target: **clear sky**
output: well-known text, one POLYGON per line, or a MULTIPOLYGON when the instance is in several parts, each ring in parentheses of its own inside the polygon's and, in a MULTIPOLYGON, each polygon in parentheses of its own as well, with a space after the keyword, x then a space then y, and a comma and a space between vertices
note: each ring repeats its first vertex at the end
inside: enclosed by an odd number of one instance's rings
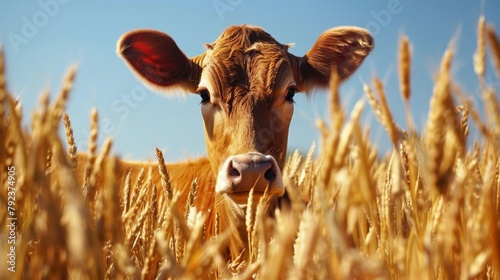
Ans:
MULTIPOLYGON (((188 95, 184 98, 166 98, 148 90, 139 82, 115 52, 116 41, 124 32, 139 28, 153 28, 169 33, 188 56, 194 56, 204 51, 203 43, 212 43, 227 26, 246 23, 261 26, 282 43, 296 43, 291 52, 296 55, 304 55, 324 30, 338 25, 354 25, 367 28, 374 34, 376 48, 359 70, 341 89, 342 98, 349 111, 357 100, 364 97, 362 86, 364 82, 369 82, 376 73, 386 85, 390 105, 397 122, 405 128, 404 111, 398 88, 397 67, 398 41, 402 34, 408 35, 413 45, 412 86, 411 106, 419 129, 425 124, 433 82, 432 77, 446 48, 454 34, 458 34, 457 53, 453 63, 454 76, 479 105, 480 98, 472 64, 472 55, 476 48, 476 27, 479 16, 484 13, 487 21, 500 29, 500 1, 456 1, 452 0, 432 1, 405 0, 361 1, 250 0, 160 1, 105 1, 42 0, 38 1, 3 1, 0 5, 0 38, 6 57, 8 87, 24 103, 24 119, 29 119, 42 89, 50 88, 53 97, 58 92, 64 72, 72 63, 78 63, 78 73, 68 108, 79 150, 87 149, 90 109, 96 106, 99 112, 101 124, 100 141, 109 136, 114 136, 114 153, 130 159, 154 158, 154 147, 162 148, 168 161, 205 155, 205 148, 199 95, 188 95)), ((319 92, 309 100, 302 95, 296 98, 295 113, 290 129, 289 148, 305 150, 319 137, 314 120, 326 115, 326 93, 319 92)), ((373 117, 368 105, 362 121, 371 126, 372 139, 384 150, 389 148, 387 137, 373 117)), ((500 93, 500 87, 489 67, 486 77, 500 93)))

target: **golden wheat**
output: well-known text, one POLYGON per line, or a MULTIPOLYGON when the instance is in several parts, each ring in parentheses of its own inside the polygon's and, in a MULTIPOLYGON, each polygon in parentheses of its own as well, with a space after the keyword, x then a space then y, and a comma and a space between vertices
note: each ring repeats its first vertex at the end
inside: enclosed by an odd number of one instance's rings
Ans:
POLYGON ((491 58, 496 70, 497 77, 500 81, 500 41, 493 27, 491 26, 487 26, 486 29, 488 40, 489 47, 491 54, 491 58))
POLYGON ((73 132, 73 130, 71 126, 71 122, 68 114, 64 112, 63 117, 63 121, 65 129, 66 141, 68 147, 67 151, 72 163, 74 168, 76 168, 78 160, 77 151, 77 146, 76 148, 73 132))
POLYGON ((486 69, 486 50, 485 46, 486 42, 485 38, 486 36, 486 25, 484 16, 481 16, 479 20, 477 31, 477 47, 476 52, 473 57, 474 65, 474 70, 477 75, 480 79, 480 82, 483 83, 483 81, 486 69))
POLYGON ((168 174, 165 162, 162 151, 157 148, 156 149, 156 154, 158 161, 158 166, 162 179, 162 185, 164 192, 164 193, 170 202, 172 199, 172 187, 171 189, 169 174, 168 174))
MULTIPOLYGON (((411 91, 411 44, 406 36, 401 40, 399 61, 400 93, 406 105, 408 131, 402 131, 391 113, 383 84, 375 77, 373 91, 367 84, 364 89, 375 115, 386 131, 394 147, 382 157, 369 137, 369 129, 359 122, 365 102, 358 102, 348 117, 341 102, 335 70, 331 81, 330 120, 319 121, 322 138, 315 159, 316 145, 312 145, 306 156, 294 151, 288 158, 283 173, 291 205, 267 217, 264 196, 257 202, 252 191, 247 202, 245 225, 250 250, 229 263, 221 250, 231 241, 230 232, 219 228, 220 216, 216 213, 211 225, 206 211, 194 207, 205 189, 195 180, 184 198, 170 187, 170 177, 161 151, 156 149, 158 163, 121 174, 116 171, 120 160, 110 155, 112 140, 107 138, 98 150, 98 115, 96 109, 91 112, 91 129, 87 156, 77 156, 75 141, 69 118, 65 111, 76 73, 76 67, 71 67, 63 80, 62 88, 54 101, 50 102, 48 91, 44 91, 31 121, 31 130, 22 129, 21 103, 8 92, 2 52, 0 47, 0 199, 3 209, 7 209, 9 192, 8 167, 16 167, 16 227, 15 232, 16 273, 1 271, 0 279, 229 279, 498 279, 500 275, 500 117, 498 94, 483 78, 488 61, 493 61, 498 75, 500 71, 498 37, 482 17, 478 25, 478 45, 474 58, 474 66, 482 93, 484 108, 477 108, 449 74, 454 50, 446 50, 436 79, 425 129, 420 133, 413 128, 409 106, 411 91), (158 168, 162 184, 161 189, 153 183, 152 168, 158 168), (480 137, 470 144, 473 127, 478 129, 480 137), (65 132, 62 138, 57 132, 62 120, 65 132), (215 237, 206 239, 207 229, 214 229, 215 237), (77 178, 85 178, 83 185, 79 185, 77 178)), ((10 236, 6 222, 10 214, 0 209, 0 237, 10 236)), ((10 248, 2 239, 0 261, 6 265, 10 248)))

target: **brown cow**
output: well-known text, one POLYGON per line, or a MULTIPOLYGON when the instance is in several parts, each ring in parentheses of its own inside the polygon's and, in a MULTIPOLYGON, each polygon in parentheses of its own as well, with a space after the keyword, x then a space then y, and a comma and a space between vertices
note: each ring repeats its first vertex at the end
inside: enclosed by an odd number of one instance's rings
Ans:
MULTIPOLYGON (((309 92, 314 89, 328 87, 332 69, 336 70, 341 81, 349 77, 359 66, 374 46, 373 39, 367 30, 354 27, 332 28, 323 33, 306 55, 299 57, 288 52, 289 45, 281 44, 261 28, 245 25, 228 27, 214 43, 206 45, 206 52, 189 59, 179 48, 171 37, 159 31, 145 29, 128 32, 121 37, 117 45, 118 53, 145 84, 158 91, 165 92, 179 89, 200 95, 201 101, 201 112, 203 117, 208 158, 168 166, 173 187, 186 194, 193 179, 199 177, 198 204, 200 210, 212 209, 212 219, 219 213, 221 231, 227 228, 233 229, 233 239, 231 243, 231 256, 236 258, 245 247, 246 234, 243 209, 247 202, 249 192, 253 187, 255 199, 261 197, 266 190, 271 197, 282 197, 285 192, 281 171, 284 165, 287 148, 288 129, 292 117, 294 105, 293 98, 296 92, 309 92)), ((122 162, 121 167, 125 173, 131 168, 136 171, 144 164, 122 162)))

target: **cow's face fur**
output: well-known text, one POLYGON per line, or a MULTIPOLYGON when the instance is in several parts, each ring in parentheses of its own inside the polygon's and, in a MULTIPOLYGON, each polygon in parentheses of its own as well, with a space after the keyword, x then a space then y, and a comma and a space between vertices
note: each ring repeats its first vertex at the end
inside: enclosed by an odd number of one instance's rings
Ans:
POLYGON ((229 192, 234 201, 246 202, 246 195, 253 186, 255 193, 263 193, 267 187, 269 193, 281 196, 284 190, 280 172, 284 164, 287 145, 288 129, 293 112, 293 96, 298 89, 294 78, 292 68, 293 58, 288 55, 287 46, 279 43, 261 29, 245 27, 230 27, 213 44, 209 45, 205 55, 203 68, 197 92, 204 95, 201 107, 205 128, 205 135, 208 155, 214 172, 218 177, 216 189, 218 193, 229 192), (226 175, 230 156, 247 154, 252 153, 258 159, 259 155, 267 155, 275 159, 273 173, 268 180, 256 180, 248 185, 235 189, 226 175))
POLYGON ((299 57, 288 53, 289 46, 278 42, 261 28, 245 25, 228 27, 214 43, 207 45, 206 52, 190 59, 186 57, 168 35, 154 30, 139 30, 126 33, 118 43, 118 52, 140 78, 153 88, 164 91, 175 88, 198 94, 202 99, 201 110, 205 126, 205 135, 208 157, 217 182, 215 188, 216 193, 238 204, 246 203, 249 191, 253 188, 256 198, 266 191, 272 196, 281 196, 285 192, 281 176, 287 148, 288 129, 293 113, 293 97, 296 92, 308 92, 313 89, 328 86, 332 70, 336 71, 341 81, 350 76, 358 67, 373 48, 373 39, 366 30, 353 27, 334 28, 324 32, 306 55, 299 57))

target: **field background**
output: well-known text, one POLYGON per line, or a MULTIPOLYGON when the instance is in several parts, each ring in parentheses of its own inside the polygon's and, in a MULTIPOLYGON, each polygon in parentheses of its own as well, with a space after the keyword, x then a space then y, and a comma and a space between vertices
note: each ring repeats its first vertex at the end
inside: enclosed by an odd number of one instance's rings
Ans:
MULTIPOLYGON (((185 141, 184 128, 195 113, 183 109, 177 114, 162 105, 153 111, 148 103, 173 102, 147 95, 129 104, 127 117, 122 119, 112 108, 116 99, 141 88, 112 52, 115 40, 104 34, 108 24, 90 28, 93 17, 99 18, 99 10, 69 1, 42 1, 32 5, 23 2, 4 18, 21 24, 2 25, 2 53, 0 57, 0 224, 0 262, 9 266, 9 236, 15 236, 16 272, 0 271, 0 279, 198 279, 214 278, 257 279, 500 279, 500 106, 498 85, 500 80, 500 41, 494 27, 500 25, 490 2, 466 10, 451 0, 441 7, 402 1, 391 1, 366 7, 352 4, 341 11, 331 8, 345 19, 331 25, 349 24, 367 26, 381 14, 390 14, 390 19, 375 34, 377 49, 350 82, 340 87, 333 75, 330 89, 311 100, 319 105, 302 125, 298 116, 299 134, 305 134, 306 127, 318 135, 305 144, 291 144, 303 151, 291 152, 283 176, 291 200, 290 209, 276 212, 273 219, 265 215, 264 203, 250 200, 245 224, 248 234, 246 256, 227 262, 222 255, 230 233, 220 228, 215 238, 205 239, 204 234, 210 225, 205 210, 194 207, 201 194, 195 181, 192 185, 187 200, 182 202, 167 182, 163 154, 183 158, 178 147, 161 146, 180 136, 185 141), (116 175, 118 160, 114 154, 137 158, 157 157, 158 164, 139 174, 116 175), (43 5, 49 2, 59 9, 35 32, 23 34, 23 25, 36 15, 43 19, 43 5), (176 122, 144 126, 147 111, 149 120, 163 116, 176 122), (82 48, 78 68, 70 65, 80 42, 91 44, 82 48), (348 17, 353 9, 366 10, 364 21, 348 17), (112 141, 106 130, 106 120, 117 126, 112 141), (433 21, 432 13, 440 14, 438 21, 424 29, 420 27, 433 21), (150 172, 160 172, 161 182, 152 181, 150 172), (49 34, 53 37, 37 46, 36 40, 49 34), (158 131, 160 136, 146 136, 142 130, 158 131), (103 41, 110 52, 100 59, 103 41), (72 32, 71 22, 83 29, 81 33, 72 32), (88 14, 84 21, 76 22, 78 13, 88 14), (15 215, 16 230, 7 226, 15 215), (89 152, 89 157, 78 156, 76 150, 89 152), (13 165, 17 169, 14 175, 5 171, 13 165), (79 40, 71 41, 61 34, 70 34, 79 40), (180 113, 186 116, 186 122, 178 122, 180 113), (65 66, 56 65, 62 54, 65 66), (114 62, 104 63, 104 57, 113 57, 114 62), (384 12, 402 7, 399 13, 384 12), (53 53, 61 44, 66 50, 53 53), (134 127, 128 136, 124 131, 130 126, 134 127), (456 19, 450 7, 457 7, 456 19), (26 43, 15 45, 12 38, 26 43)), ((229 1, 233 6, 220 17, 214 9, 214 1, 189 22, 201 29, 207 12, 212 12, 214 25, 228 25, 225 18, 240 22, 245 8, 271 16, 284 28, 291 22, 303 29, 309 26, 294 17, 242 1, 229 1)), ((123 8, 123 31, 137 27, 130 19, 141 9, 131 4, 127 7, 108 7, 107 16, 123 8)), ((308 5, 326 19, 328 4, 308 5)), ((197 107, 198 100, 191 96, 175 106, 197 107)), ((184 19, 176 8, 169 19, 184 19)), ((203 32, 186 37, 191 41, 207 34, 203 32)), ((201 142, 189 147, 188 154, 199 154, 190 147, 204 146, 201 142)), ((155 13, 162 13, 152 4, 155 13)))

